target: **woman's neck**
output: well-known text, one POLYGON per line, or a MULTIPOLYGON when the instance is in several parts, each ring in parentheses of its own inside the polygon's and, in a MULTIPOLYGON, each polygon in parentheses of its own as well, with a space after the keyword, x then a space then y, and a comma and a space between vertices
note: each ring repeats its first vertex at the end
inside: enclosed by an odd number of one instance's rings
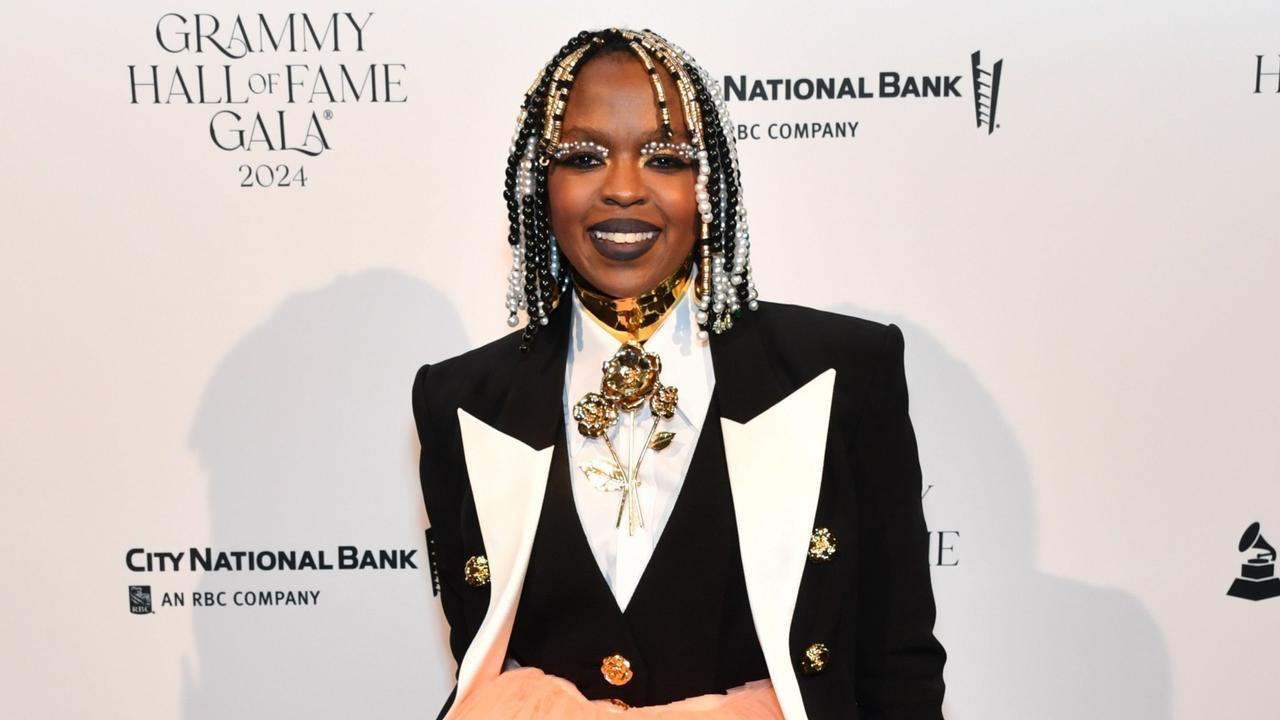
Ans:
POLYGON ((676 271, 651 290, 636 297, 624 298, 615 298, 600 292, 575 273, 573 277, 576 292, 588 314, 607 331, 621 342, 636 340, 642 343, 651 337, 679 302, 690 285, 693 260, 691 255, 676 271))

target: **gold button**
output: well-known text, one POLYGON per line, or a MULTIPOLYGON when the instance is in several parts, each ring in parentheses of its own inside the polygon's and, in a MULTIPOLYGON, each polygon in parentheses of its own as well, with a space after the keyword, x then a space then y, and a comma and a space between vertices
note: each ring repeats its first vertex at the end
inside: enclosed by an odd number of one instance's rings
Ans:
POLYGON ((830 659, 830 652, 827 646, 822 643, 813 643, 805 649, 803 658, 801 662, 801 668, 804 674, 809 675, 814 675, 824 670, 830 659))
POLYGON ((814 529, 810 540, 809 553, 810 559, 815 562, 827 562, 833 558, 837 549, 837 543, 834 535, 828 528, 820 527, 814 529))
POLYGON ((616 686, 626 685, 632 678, 633 674, 630 662, 624 656, 614 654, 603 659, 601 667, 601 672, 605 680, 610 684, 616 686))
POLYGON ((609 701, 612 706, 617 707, 621 709, 630 709, 631 706, 624 701, 620 699, 614 698, 610 698, 609 701))
POLYGON ((483 555, 472 555, 466 562, 464 566, 464 579, 467 584, 476 587, 480 587, 488 583, 490 579, 490 572, 487 557, 483 555))

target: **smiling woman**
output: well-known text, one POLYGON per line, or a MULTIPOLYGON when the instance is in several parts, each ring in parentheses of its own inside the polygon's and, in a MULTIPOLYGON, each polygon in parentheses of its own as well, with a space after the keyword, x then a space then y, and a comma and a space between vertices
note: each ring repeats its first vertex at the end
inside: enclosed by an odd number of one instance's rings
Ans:
MULTIPOLYGON (((686 190, 683 200, 696 200, 700 244, 697 257, 700 280, 696 318, 704 340, 708 329, 718 333, 730 328, 743 305, 754 310, 756 294, 749 264, 749 239, 735 147, 728 114, 716 83, 685 52, 654 33, 614 30, 578 34, 548 63, 526 95, 508 163, 505 195, 511 225, 508 240, 515 251, 508 295, 509 325, 518 325, 518 310, 528 310, 531 321, 524 332, 525 349, 571 279, 620 283, 615 298, 653 289, 654 274, 662 267, 674 271, 671 255, 682 248, 679 235, 687 227, 675 217, 653 237, 654 223, 624 232, 622 238, 639 247, 624 251, 598 234, 619 231, 597 226, 595 236, 572 227, 571 211, 593 201, 617 209, 661 199, 674 212, 681 204, 674 191, 686 190), (562 161, 571 161, 574 168, 601 167, 612 170, 590 182, 570 184, 558 216, 568 222, 558 230, 579 237, 556 243, 546 221, 550 193, 547 166, 554 160, 553 174, 571 178, 573 174, 557 172, 562 161), (578 262, 596 265, 591 271, 572 267, 573 255, 586 244, 584 234, 598 252, 578 255, 578 262), (652 172, 641 172, 640 163, 650 170, 671 171, 663 182, 656 182, 652 172), (697 168, 696 174, 679 172, 681 162, 697 168), (661 238, 663 249, 653 257, 646 257, 661 238), (611 164, 608 143, 620 144, 611 164), (570 268, 560 267, 561 254, 570 255, 570 268), (640 92, 642 78, 652 87, 652 92, 640 92)), ((625 213, 613 212, 603 222, 626 223, 625 213)))
POLYGON ((941 717, 945 653, 936 640, 916 441, 907 409, 902 333, 896 326, 758 300, 749 259, 750 240, 730 122, 718 85, 687 53, 651 31, 608 29, 575 35, 545 66, 524 98, 508 163, 505 194, 513 259, 507 296, 508 323, 525 328, 466 354, 420 369, 412 387, 432 564, 458 665, 457 687, 440 715, 446 718, 597 718, 625 709, 641 718, 858 718, 936 720, 941 717))
MULTIPOLYGON (((611 53, 597 56, 580 70, 565 108, 561 139, 548 180, 552 228, 560 249, 583 280, 605 295, 622 298, 639 296, 678 270, 693 251, 698 214, 695 193, 696 170, 682 112, 678 102, 668 109, 674 137, 666 137, 660 115, 654 111, 654 89, 649 73, 627 46, 615 46, 611 53)), ((678 97, 678 91, 668 72, 655 69, 665 97, 678 97)))

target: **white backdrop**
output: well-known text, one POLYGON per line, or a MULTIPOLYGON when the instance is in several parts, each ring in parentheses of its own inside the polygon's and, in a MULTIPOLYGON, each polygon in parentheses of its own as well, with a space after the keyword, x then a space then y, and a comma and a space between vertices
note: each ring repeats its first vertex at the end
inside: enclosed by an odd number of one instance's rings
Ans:
POLYGON ((1280 354, 1276 172, 1280 150, 1280 6, 1274 2, 834 3, 646 3, 643 9, 588 3, 464 7, 390 1, 345 7, 213 1, 192 8, 149 2, 84 8, 10 3, 0 10, 4 85, 0 311, 3 339, 0 535, 6 591, 0 597, 0 716, 12 718, 432 718, 453 683, 442 618, 427 575, 409 391, 415 369, 505 333, 503 164, 520 97, 539 66, 577 29, 613 25, 651 27, 687 48, 717 77, 738 81, 863 78, 873 98, 729 100, 736 122, 764 137, 739 142, 761 295, 901 324, 935 546, 938 634, 949 651, 947 715, 954 720, 1280 718, 1274 694, 1280 598, 1253 602, 1225 594, 1245 558, 1236 543, 1251 522, 1280 541, 1280 354), (331 570, 191 569, 191 551, 324 553, 331 570), (321 65, 337 92, 342 64, 354 75, 375 65, 380 94, 342 103, 310 95, 321 65), (976 126, 970 57, 977 50, 984 69, 1003 66, 993 128, 976 126), (883 97, 878 81, 885 74, 959 78, 953 97, 883 97), (768 139, 770 125, 858 123, 852 137, 768 139), (298 47, 259 52, 258 13, 277 32, 293 11, 298 47), (385 551, 405 567, 338 568, 340 546, 385 551), (182 554, 176 568, 130 569, 129 550, 182 554), (267 132, 247 150, 221 150, 258 112, 267 132), (315 151, 311 112, 328 147, 315 156, 279 147, 278 111, 285 110, 286 144, 315 151), (132 103, 129 67, 160 80, 132 103), (256 51, 241 57, 231 35, 238 14, 256 51), (322 44, 302 48, 304 11, 322 44), (286 66, 295 64, 297 102, 287 103, 286 66), (283 173, 289 186, 240 186, 283 173), (152 612, 145 609, 129 586, 148 586, 152 612), (274 604, 235 604, 261 589, 274 604), (199 103, 196 65, 205 66, 205 103, 199 103))

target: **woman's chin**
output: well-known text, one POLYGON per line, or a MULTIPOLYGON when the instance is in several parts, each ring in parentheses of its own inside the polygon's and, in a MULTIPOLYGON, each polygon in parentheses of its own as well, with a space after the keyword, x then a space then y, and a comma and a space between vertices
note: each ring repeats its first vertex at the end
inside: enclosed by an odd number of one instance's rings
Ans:
POLYGON ((594 290, 610 297, 619 298, 635 297, 652 290, 678 269, 689 252, 684 253, 678 258, 672 258, 663 243, 649 243, 636 255, 627 259, 619 259, 601 252, 592 252, 597 246, 593 242, 587 249, 587 254, 580 259, 584 262, 575 262, 573 257, 569 258, 580 274, 594 290))
POLYGON ((594 289, 607 296, 617 298, 635 297, 651 290, 662 281, 662 277, 656 277, 655 273, 648 271, 643 267, 634 267, 593 273, 589 275, 584 272, 584 278, 591 284, 594 289))

